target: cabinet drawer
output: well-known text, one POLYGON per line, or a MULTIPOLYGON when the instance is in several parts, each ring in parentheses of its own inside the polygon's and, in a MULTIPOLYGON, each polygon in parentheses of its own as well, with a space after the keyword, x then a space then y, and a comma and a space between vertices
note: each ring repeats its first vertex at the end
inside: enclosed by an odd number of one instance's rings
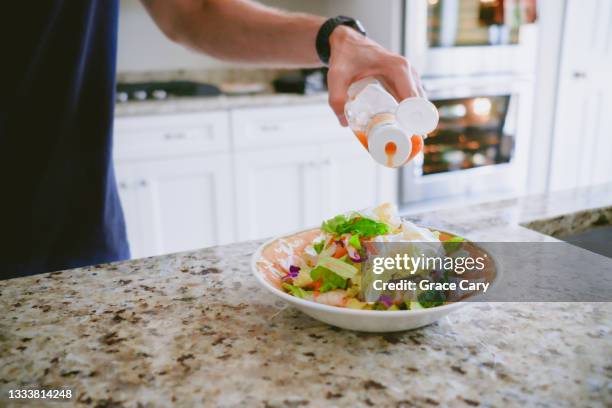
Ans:
POLYGON ((297 144, 310 144, 317 142, 336 140, 349 140, 353 137, 351 131, 346 128, 341 127, 336 117, 327 104, 315 104, 284 107, 238 109, 231 111, 231 119, 235 145, 237 149, 253 149, 284 146, 293 146, 297 144))
POLYGON ((229 150, 230 143, 229 124, 229 116, 226 111, 191 114, 127 117, 120 117, 115 120, 114 129, 115 159, 155 158, 168 156, 212 152, 219 152, 229 150))

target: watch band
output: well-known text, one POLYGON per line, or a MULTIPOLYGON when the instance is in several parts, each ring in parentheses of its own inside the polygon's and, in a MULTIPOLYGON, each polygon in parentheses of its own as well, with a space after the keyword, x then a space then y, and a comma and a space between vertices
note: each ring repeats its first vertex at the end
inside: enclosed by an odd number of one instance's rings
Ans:
POLYGON ((316 39, 316 47, 317 53, 321 61, 326 65, 328 64, 331 53, 331 49, 329 39, 334 29, 340 25, 349 26, 366 37, 366 32, 361 22, 353 18, 345 16, 338 16, 336 17, 332 17, 325 21, 318 31, 316 39))

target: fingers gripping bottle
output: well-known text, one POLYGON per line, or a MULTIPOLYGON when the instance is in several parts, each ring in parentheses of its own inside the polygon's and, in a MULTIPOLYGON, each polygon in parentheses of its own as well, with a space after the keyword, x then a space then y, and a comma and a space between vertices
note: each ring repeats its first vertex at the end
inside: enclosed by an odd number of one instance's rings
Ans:
POLYGON ((347 103, 345 105, 345 114, 350 127, 364 147, 368 150, 374 160, 385 166, 394 168, 403 166, 415 157, 423 148, 423 138, 436 128, 439 119, 437 110, 432 103, 423 98, 417 97, 407 98, 398 104, 394 97, 374 78, 365 78, 349 86, 347 103))

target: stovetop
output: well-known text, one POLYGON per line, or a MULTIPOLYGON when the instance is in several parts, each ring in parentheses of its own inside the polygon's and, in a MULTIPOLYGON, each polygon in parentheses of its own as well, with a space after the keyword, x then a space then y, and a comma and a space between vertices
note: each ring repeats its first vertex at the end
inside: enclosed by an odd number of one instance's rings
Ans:
POLYGON ((209 84, 190 81, 171 81, 163 82, 158 82, 118 83, 116 87, 116 102, 138 101, 151 100, 163 100, 175 97, 188 97, 217 96, 221 94, 220 90, 217 86, 209 84))

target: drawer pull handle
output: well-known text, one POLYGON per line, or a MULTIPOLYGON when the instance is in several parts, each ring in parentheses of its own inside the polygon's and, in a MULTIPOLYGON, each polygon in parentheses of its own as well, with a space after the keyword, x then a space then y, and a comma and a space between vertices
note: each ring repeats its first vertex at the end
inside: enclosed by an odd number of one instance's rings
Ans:
POLYGON ((280 130, 280 126, 278 125, 261 125, 260 128, 261 131, 266 132, 277 132, 280 130))
POLYGON ((164 138, 167 140, 175 140, 184 139, 186 138, 186 134, 181 132, 170 132, 164 134, 164 138))
POLYGON ((573 77, 576 79, 586 79, 587 77, 587 73, 582 71, 576 71, 573 73, 573 77))

